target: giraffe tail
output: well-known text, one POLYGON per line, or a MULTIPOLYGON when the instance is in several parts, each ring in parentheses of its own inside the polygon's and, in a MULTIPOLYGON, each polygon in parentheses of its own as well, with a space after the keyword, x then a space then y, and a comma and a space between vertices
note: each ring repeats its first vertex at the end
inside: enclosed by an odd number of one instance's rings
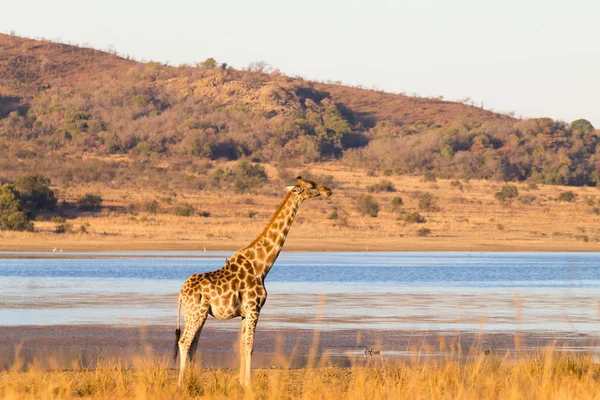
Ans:
POLYGON ((177 316, 177 329, 175 330, 175 334, 176 338, 174 352, 174 360, 178 359, 177 358, 179 348, 178 344, 181 336, 180 321, 181 301, 180 297, 179 299, 178 297, 177 316))

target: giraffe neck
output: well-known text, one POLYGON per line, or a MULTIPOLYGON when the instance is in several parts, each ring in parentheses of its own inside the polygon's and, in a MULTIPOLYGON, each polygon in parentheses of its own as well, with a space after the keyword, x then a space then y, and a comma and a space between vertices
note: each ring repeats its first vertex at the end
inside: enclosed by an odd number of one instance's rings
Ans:
POLYGON ((248 246, 241 251, 246 258, 253 262, 256 275, 260 275, 264 279, 278 256, 284 244, 299 207, 302 201, 301 197, 289 192, 283 202, 273 216, 270 223, 266 227, 262 233, 248 246))

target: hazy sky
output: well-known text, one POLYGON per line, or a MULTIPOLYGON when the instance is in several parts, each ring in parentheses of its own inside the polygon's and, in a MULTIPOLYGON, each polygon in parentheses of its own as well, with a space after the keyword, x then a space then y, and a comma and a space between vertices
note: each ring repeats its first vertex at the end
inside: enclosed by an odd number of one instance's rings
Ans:
POLYGON ((19 35, 88 44, 101 50, 113 46, 120 54, 129 54, 139 59, 162 61, 175 65, 200 61, 210 57, 240 69, 255 61, 265 61, 288 75, 299 75, 309 79, 342 81, 347 84, 378 88, 387 91, 459 99, 470 98, 487 108, 529 117, 548 117, 568 121, 584 117, 600 129, 600 0, 447 0, 405 0, 391 1, 311 0, 297 1, 275 0, 167 1, 109 0, 97 1, 75 0, 32 1, 0 0, 0 31, 6 33, 13 30, 19 35))

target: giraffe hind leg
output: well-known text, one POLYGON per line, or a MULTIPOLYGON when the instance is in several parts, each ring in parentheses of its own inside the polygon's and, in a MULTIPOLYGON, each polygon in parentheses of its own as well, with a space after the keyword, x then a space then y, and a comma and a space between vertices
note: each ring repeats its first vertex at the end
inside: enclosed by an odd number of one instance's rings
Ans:
POLYGON ((200 328, 199 328, 194 337, 191 344, 189 351, 189 359, 190 363, 193 363, 195 356, 197 352, 197 348, 201 332, 202 327, 200 328))
MULTIPOLYGON (((201 330, 207 317, 208 311, 208 307, 202 307, 200 313, 194 314, 188 324, 187 320, 181 339, 179 340, 180 362, 180 369, 179 373, 178 386, 181 387, 185 374, 185 370, 189 359, 191 359, 191 350, 194 340, 197 344, 197 338, 199 338, 201 330)), ((185 313, 184 318, 185 320, 185 313)))

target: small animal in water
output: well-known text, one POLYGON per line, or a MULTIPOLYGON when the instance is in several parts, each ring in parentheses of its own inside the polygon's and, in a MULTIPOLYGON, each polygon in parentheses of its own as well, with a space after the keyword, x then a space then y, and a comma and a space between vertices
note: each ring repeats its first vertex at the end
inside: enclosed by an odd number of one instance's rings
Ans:
POLYGON ((365 348, 364 350, 364 354, 367 355, 374 355, 381 354, 381 350, 375 350, 372 348, 368 348, 370 349, 365 348))

